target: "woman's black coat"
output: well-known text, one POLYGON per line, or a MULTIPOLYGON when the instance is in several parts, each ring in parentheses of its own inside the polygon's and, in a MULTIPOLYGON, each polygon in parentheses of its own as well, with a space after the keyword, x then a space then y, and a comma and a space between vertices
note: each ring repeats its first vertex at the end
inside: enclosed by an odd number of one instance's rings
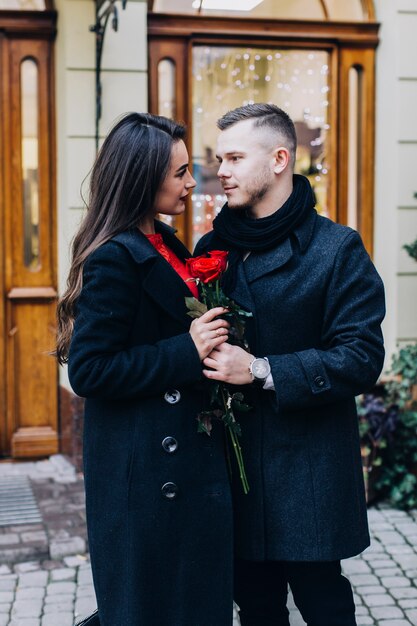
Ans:
MULTIPOLYGON (((184 297, 190 294, 186 284, 140 232, 133 231, 118 235, 91 254, 84 267, 83 288, 77 304, 77 312, 69 359, 69 378, 74 391, 85 398, 84 455, 89 543, 101 626, 229 626, 232 622, 232 513, 229 481, 224 452, 223 432, 219 423, 210 438, 197 432, 196 416, 203 407, 204 399, 201 389, 201 365, 197 351, 188 331, 191 320, 186 314, 184 297)), ((157 228, 180 259, 190 255, 169 228, 159 223, 157 228)))
MULTIPOLYGON (((243 496, 238 482, 235 489, 235 544, 239 557, 252 560, 329 561, 350 557, 366 549, 369 541, 355 402, 354 396, 368 390, 375 382, 383 366, 384 353, 381 325, 385 310, 383 285, 357 233, 312 212, 290 237, 272 249, 250 254, 244 263, 239 262, 236 286, 230 296, 254 314, 246 326, 251 353, 269 358, 276 392, 257 389, 252 400, 254 411, 239 416, 242 429, 242 447, 250 489, 248 496, 243 496)), ((213 235, 209 234, 198 243, 197 253, 210 250, 213 235)), ((245 393, 249 396, 251 389, 247 386, 245 393)))

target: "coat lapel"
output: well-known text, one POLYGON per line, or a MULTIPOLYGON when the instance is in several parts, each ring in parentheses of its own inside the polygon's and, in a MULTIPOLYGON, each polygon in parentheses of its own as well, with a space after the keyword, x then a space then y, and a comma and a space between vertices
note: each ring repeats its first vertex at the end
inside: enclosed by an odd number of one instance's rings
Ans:
MULTIPOLYGON (((188 330, 190 322, 185 303, 185 297, 191 297, 192 294, 184 281, 171 266, 139 232, 129 231, 116 236, 114 239, 125 246, 129 251, 135 262, 141 265, 146 265, 146 270, 142 287, 156 304, 164 310, 167 314, 176 319, 188 330)), ((185 247, 174 235, 174 229, 158 222, 157 231, 162 233, 167 244, 179 258, 183 260, 191 255, 185 247)))
POLYGON ((259 253, 252 252, 244 263, 246 276, 249 283, 251 283, 255 280, 264 275, 274 271, 286 264, 291 259, 293 252, 290 238, 288 238, 272 249, 259 253))
POLYGON ((147 273, 143 283, 143 288, 155 302, 159 306, 169 315, 176 318, 184 327, 188 329, 190 324, 190 318, 187 314, 185 302, 185 297, 192 297, 192 294, 184 281, 163 257, 159 257, 154 262, 147 273))

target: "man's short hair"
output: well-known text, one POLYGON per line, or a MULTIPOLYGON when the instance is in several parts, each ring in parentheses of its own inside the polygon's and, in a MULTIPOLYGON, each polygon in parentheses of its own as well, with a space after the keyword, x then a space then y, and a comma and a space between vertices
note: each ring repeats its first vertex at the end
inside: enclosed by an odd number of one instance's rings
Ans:
POLYGON ((242 106, 230 111, 225 114, 217 121, 217 125, 220 130, 224 130, 241 121, 253 119, 255 128, 265 128, 276 132, 286 142, 286 146, 290 153, 292 163, 294 166, 297 144, 297 140, 295 128, 293 122, 287 113, 276 105, 264 103, 255 103, 242 106))

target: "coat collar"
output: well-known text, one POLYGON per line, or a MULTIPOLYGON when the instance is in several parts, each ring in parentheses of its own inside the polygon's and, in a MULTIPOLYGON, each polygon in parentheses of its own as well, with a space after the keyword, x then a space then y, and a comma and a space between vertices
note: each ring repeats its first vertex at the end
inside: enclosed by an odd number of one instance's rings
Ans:
POLYGON ((293 255, 294 249, 294 239, 296 239, 302 253, 307 249, 311 239, 316 221, 317 213, 314 208, 306 219, 294 230, 294 238, 289 237, 273 248, 259 253, 251 253, 244 263, 246 278, 249 283, 264 275, 269 273, 283 266, 290 260, 293 255))
MULTIPOLYGON (((142 287, 155 302, 159 306, 172 317, 176 318, 184 327, 184 329, 188 329, 190 324, 190 318, 187 314, 185 303, 185 297, 193 296, 184 281, 165 259, 158 253, 154 247, 139 230, 130 230, 117 235, 113 239, 125 247, 137 264, 147 266, 142 287)), ((175 230, 168 225, 156 221, 156 231, 161 233, 168 247, 182 260, 191 256, 187 249, 175 236, 175 230)))

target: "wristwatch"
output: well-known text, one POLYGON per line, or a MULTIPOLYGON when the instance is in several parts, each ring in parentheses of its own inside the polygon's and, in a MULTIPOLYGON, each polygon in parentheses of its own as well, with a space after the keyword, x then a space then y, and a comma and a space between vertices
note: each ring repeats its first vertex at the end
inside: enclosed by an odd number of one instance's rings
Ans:
POLYGON ((259 358, 255 357, 252 361, 249 366, 249 371, 253 378, 253 382, 259 384, 263 385, 271 372, 271 368, 268 359, 265 357, 259 358))

